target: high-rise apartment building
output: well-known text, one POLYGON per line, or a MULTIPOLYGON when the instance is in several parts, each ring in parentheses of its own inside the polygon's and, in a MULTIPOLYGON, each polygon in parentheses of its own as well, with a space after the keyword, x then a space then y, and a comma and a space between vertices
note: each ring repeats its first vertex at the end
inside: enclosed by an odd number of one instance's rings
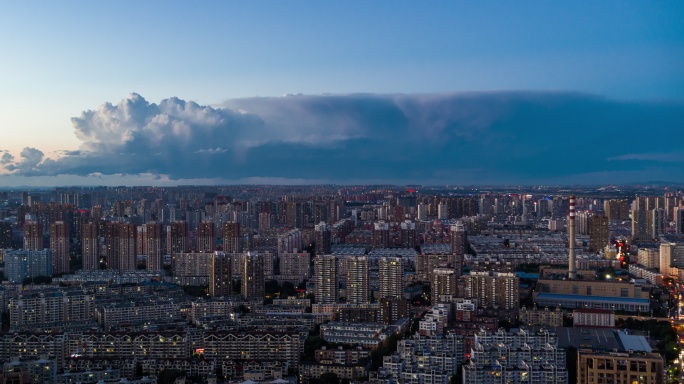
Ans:
POLYGON ((101 252, 101 261, 105 269, 112 269, 117 270, 119 267, 119 242, 118 238, 119 228, 119 223, 107 222, 102 226, 102 235, 104 239, 104 246, 101 252))
POLYGON ((465 227, 463 223, 459 222, 450 227, 451 240, 451 244, 452 254, 454 255, 453 266, 455 270, 457 276, 461 276, 462 272, 464 256, 468 252, 468 247, 467 232, 465 227))
POLYGON ((548 214, 548 200, 544 199, 541 199, 535 202, 535 213, 538 219, 539 218, 543 218, 547 216, 548 214))
POLYGON ((581 212, 576 212, 575 221, 574 219, 575 225, 575 230, 577 234, 582 235, 589 235, 589 220, 592 215, 590 212, 583 211, 585 212, 579 211, 581 212))
POLYGON ((655 208, 647 212, 647 220, 648 232, 651 239, 658 239, 660 235, 665 234, 666 218, 664 209, 660 208, 655 208))
POLYGON ((394 324, 398 320, 402 318, 408 318, 410 309, 409 301, 402 296, 390 297, 389 296, 380 299, 380 301, 382 308, 383 323, 388 324, 394 324))
POLYGON ((379 298, 393 297, 398 298, 403 298, 404 284, 403 275, 404 265, 402 257, 382 257, 378 262, 379 294, 379 298))
POLYGON ((444 297, 444 299, 456 296, 458 293, 457 283, 458 285, 458 276, 456 272, 453 268, 435 268, 430 276, 430 282, 432 303, 442 302, 444 297))
POLYGON ((319 255, 314 258, 314 273, 315 289, 314 293, 316 302, 320 304, 327 304, 336 303, 338 298, 337 263, 336 257, 332 255, 319 255))
POLYGON ((112 265, 111 268, 121 271, 133 271, 137 269, 137 250, 136 243, 137 239, 136 234, 136 226, 128 223, 119 223, 117 226, 116 240, 118 244, 118 253, 116 256, 117 265, 112 265))
MULTIPOLYGON (((276 257, 274 253, 265 251, 267 252, 259 252, 259 254, 263 260, 263 271, 264 279, 273 279, 275 275, 276 257)), ((245 252, 242 253, 245 254, 245 252)))
POLYGON ((298 229, 294 229, 279 235, 277 239, 277 254, 279 255, 285 253, 294 253, 299 252, 302 248, 302 232, 298 229))
POLYGON ((173 257, 175 254, 188 252, 189 248, 189 241, 188 234, 189 236, 188 223, 184 221, 176 221, 170 223, 166 228, 166 250, 167 254, 173 257))
POLYGON ((241 266, 241 295, 248 299, 263 299, 265 295, 265 286, 264 267, 266 260, 268 254, 261 254, 253 252, 248 252, 243 255, 241 266))
POLYGON ((368 257, 364 256, 348 256, 344 259, 346 274, 346 293, 347 303, 354 304, 364 304, 370 302, 369 269, 370 268, 368 257))
POLYGON ((594 252, 598 252, 604 248, 607 244, 609 239, 608 219, 606 216, 602 216, 594 215, 589 218, 589 245, 590 251, 594 252))
POLYGON ((146 266, 147 270, 154 271, 158 271, 162 269, 163 258, 162 254, 163 248, 163 227, 161 223, 151 222, 138 228, 143 230, 142 242, 143 240, 142 254, 146 256, 147 263, 146 266))
POLYGON ((4 274, 7 280, 13 283, 22 283, 23 279, 41 276, 52 276, 52 267, 51 252, 49 249, 37 250, 31 250, 22 249, 18 250, 8 250, 4 256, 5 264, 4 274))
POLYGON ((238 253, 242 251, 241 247, 240 224, 236 222, 229 222, 223 224, 223 248, 224 252, 229 253, 238 253))
POLYGON ((12 225, 8 222, 0 221, 0 249, 5 249, 12 248, 12 240, 13 236, 12 231, 12 225))
POLYGON ((420 221, 427 221, 428 215, 427 210, 428 212, 428 208, 426 204, 420 203, 422 204, 418 204, 417 209, 417 219, 420 221))
POLYGON ((629 201, 625 199, 615 200, 617 199, 613 199, 604 201, 604 211, 609 220, 625 220, 629 219, 630 211, 629 205, 629 201))
POLYGON ((199 223, 197 231, 197 251, 207 253, 214 253, 216 246, 216 236, 214 222, 204 221, 199 223))
POLYGON ((65 274, 69 272, 70 250, 70 245, 69 226, 62 221, 56 221, 50 225, 50 249, 52 253, 52 261, 53 265, 52 272, 55 275, 65 274))
POLYGON ((431 279, 431 275, 434 269, 440 267, 449 268, 454 269, 454 260, 455 258, 453 254, 429 254, 421 253, 416 255, 416 271, 417 277, 423 281, 428 281, 431 279))
POLYGON ((43 236, 43 230, 42 226, 39 222, 35 221, 25 221, 24 226, 24 244, 23 248, 27 250, 40 250, 44 249, 43 236))
POLYGON ((398 205, 393 207, 393 221, 397 223, 400 223, 404 221, 405 215, 406 207, 398 205))
POLYGON ((673 213, 675 225, 675 232, 678 234, 684 234, 684 207, 679 206, 681 207, 677 207, 673 208, 673 213))
POLYGON ((310 276, 310 255, 306 252, 301 253, 284 253, 280 255, 280 275, 286 278, 294 278, 299 281, 308 280, 310 276))
POLYGON ((417 238, 416 227, 415 223, 414 223, 409 220, 406 220, 400 224, 401 247, 406 248, 414 248, 417 243, 417 238))
POLYGON ((378 248, 385 248, 389 247, 390 240, 389 225, 386 221, 380 221, 375 223, 374 222, 373 237, 373 241, 372 246, 378 248))
POLYGON ((517 310, 519 306, 519 280, 514 273, 502 272, 471 272, 471 275, 463 276, 464 282, 464 296, 477 299, 478 306, 482 308, 490 308, 512 310, 517 310))
POLYGON ((302 202, 288 201, 286 207, 286 223, 288 227, 293 228, 303 228, 304 213, 303 215, 304 208, 302 202))
POLYGON ((665 279, 666 278, 670 277, 670 267, 675 267, 680 269, 684 269, 684 244, 678 243, 665 242, 660 244, 659 255, 660 253, 660 271, 665 279))
POLYGON ((674 215, 674 209, 679 206, 679 197, 674 193, 665 193, 664 200, 664 209, 666 213, 666 221, 672 221, 675 219, 674 215))
MULTIPOLYGON (((637 259, 638 264, 642 265, 647 268, 651 269, 656 268, 660 268, 660 248, 638 248, 637 259)), ((669 264, 667 267, 669 268, 669 264)))
POLYGON ((330 228, 325 222, 321 222, 315 226, 314 230, 315 254, 320 255, 331 254, 331 233, 330 228))
POLYGON ((646 211, 660 208, 664 208, 664 202, 663 197, 655 196, 636 196, 634 203, 634 209, 639 210, 646 210, 646 211))
POLYGON ((448 208, 446 203, 444 202, 443 202, 438 205, 437 214, 439 220, 447 220, 448 218, 448 208))
POLYGON ((209 294, 214 297, 219 296, 232 295, 232 266, 231 257, 223 252, 215 252, 210 254, 209 281, 209 294))
POLYGON ((265 231, 271 229, 273 220, 273 216, 271 213, 267 212, 263 212, 259 214, 259 220, 258 227, 259 231, 265 231))
POLYGON ((211 267, 211 259, 214 254, 191 252, 193 253, 176 253, 171 257, 172 277, 174 283, 181 285, 210 285, 211 267))
POLYGON ((89 222, 82 224, 81 234, 82 238, 81 242, 82 252, 82 261, 84 270, 96 270, 100 269, 99 235, 99 227, 98 223, 89 222))
POLYGON ((647 217, 647 211, 639 209, 640 210, 632 210, 632 238, 635 240, 651 240, 649 232, 647 217))
POLYGON ((313 223, 325 222, 329 222, 329 207, 327 202, 315 202, 312 204, 307 204, 310 206, 306 207, 313 211, 313 223))

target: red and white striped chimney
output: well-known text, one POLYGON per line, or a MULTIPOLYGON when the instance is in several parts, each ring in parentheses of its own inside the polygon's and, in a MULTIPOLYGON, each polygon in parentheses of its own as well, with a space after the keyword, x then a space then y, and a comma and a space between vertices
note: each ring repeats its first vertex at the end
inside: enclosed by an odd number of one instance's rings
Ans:
POLYGON ((568 223, 569 237, 569 252, 568 279, 576 279, 577 275, 576 269, 575 250, 575 196, 570 196, 569 201, 569 219, 568 223))

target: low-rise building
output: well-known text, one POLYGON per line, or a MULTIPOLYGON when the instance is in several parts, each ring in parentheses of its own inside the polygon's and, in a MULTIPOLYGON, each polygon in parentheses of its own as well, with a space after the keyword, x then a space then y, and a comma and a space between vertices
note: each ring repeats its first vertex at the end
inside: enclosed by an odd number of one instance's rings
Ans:
POLYGON ((610 310, 590 309, 575 309, 573 312, 573 326, 578 327, 596 327, 615 328, 615 312, 610 310))
POLYGON ((665 382, 664 367, 664 360, 660 354, 647 352, 599 352, 581 348, 578 352, 578 384, 606 383, 623 384, 639 383, 650 384, 661 384, 665 382))
POLYGON ((58 324, 90 320, 94 318, 95 308, 95 295, 87 293, 78 287, 68 289, 49 289, 38 291, 31 291, 9 300, 8 306, 10 314, 10 327, 15 330, 26 328, 49 327, 58 324))
POLYGON ((475 339, 471 352, 471 359, 463 368, 463 383, 469 384, 498 383, 520 383, 529 382, 534 378, 540 383, 564 383, 568 381, 568 373, 566 367, 566 354, 564 350, 557 347, 557 339, 555 334, 543 329, 533 333, 524 329, 508 332, 501 329, 496 332, 481 331, 475 334, 475 339))
POLYGON ((176 320, 184 317, 180 309, 189 307, 189 305, 181 302, 162 298, 158 300, 151 298, 147 298, 147 300, 125 301, 98 306, 96 313, 98 323, 105 329, 110 329, 123 324, 134 324, 154 322, 158 320, 176 320))
POLYGON ((630 275, 636 278, 643 279, 654 285, 662 285, 663 281, 663 276, 659 269, 646 267, 646 266, 634 264, 630 264, 628 268, 630 275))
POLYGON ((368 370, 365 364, 348 365, 342 364, 332 364, 310 363, 303 363, 299 365, 299 374, 300 382, 305 383, 312 379, 318 379, 323 373, 335 373, 339 379, 358 380, 363 378, 368 375, 368 370))
POLYGON ((549 307, 545 307, 542 309, 535 307, 531 309, 527 309, 525 306, 520 311, 520 322, 529 326, 538 325, 548 327, 559 327, 563 325, 563 312, 561 308, 557 307, 554 309, 550 309, 549 307))
POLYGON ((381 341, 386 338, 385 332, 388 328, 384 324, 366 323, 354 323, 330 322, 320 326, 320 330, 321 336, 326 342, 361 346, 364 348, 373 349, 377 347, 381 341))

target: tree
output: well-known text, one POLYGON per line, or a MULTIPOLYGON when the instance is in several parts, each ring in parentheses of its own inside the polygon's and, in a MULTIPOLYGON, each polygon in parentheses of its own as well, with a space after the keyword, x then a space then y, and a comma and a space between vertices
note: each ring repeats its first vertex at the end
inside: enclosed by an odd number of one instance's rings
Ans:
POLYGON ((267 280, 265 283, 265 291, 266 295, 273 295, 280 292, 281 288, 277 280, 267 280))
POLYGON ((281 298, 287 298, 291 296, 296 296, 296 290, 295 285, 288 281, 286 281, 282 284, 281 291, 281 298))
POLYGON ((23 279, 22 283, 23 285, 34 284, 49 284, 52 282, 52 278, 48 276, 37 276, 35 277, 28 277, 24 279, 23 279))
POLYGON ((185 293, 191 296, 196 297, 203 297, 207 295, 208 291, 208 286, 200 286, 192 285, 190 286, 183 286, 183 289, 185 293))
POLYGON ((305 340, 304 351, 304 360, 308 360, 310 361, 314 360, 315 356, 315 351, 326 345, 326 343, 324 339, 317 335, 310 336, 305 340))
POLYGON ((500 328, 504 328, 508 331, 510 330, 511 326, 512 325, 510 320, 506 319, 504 319, 498 321, 498 327, 500 328))
POLYGON ((319 384, 340 384, 340 381, 336 373, 332 372, 328 372, 321 374, 319 378, 319 384))
POLYGON ((616 327, 649 332, 650 338, 657 341, 656 346, 661 355, 665 358, 667 364, 671 364, 673 360, 677 358, 679 351, 677 341, 678 340, 676 331, 673 329, 671 324, 667 321, 652 319, 644 321, 638 320, 631 318, 622 318, 616 321, 616 327))
POLYGON ((163 369, 159 374, 157 378, 159 384, 173 384, 177 378, 184 376, 186 374, 182 371, 178 370, 167 369, 163 369))
POLYGON ((383 357, 393 354, 397 350, 397 346, 398 342, 401 338, 400 334, 393 333, 376 348, 371 354, 371 370, 376 370, 382 365, 382 361, 383 357))

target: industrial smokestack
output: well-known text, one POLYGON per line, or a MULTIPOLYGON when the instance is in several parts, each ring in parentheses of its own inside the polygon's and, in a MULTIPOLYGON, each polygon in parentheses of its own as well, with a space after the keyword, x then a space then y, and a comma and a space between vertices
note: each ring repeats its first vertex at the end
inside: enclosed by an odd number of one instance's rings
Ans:
POLYGON ((576 271, 575 250, 575 196, 570 196, 569 202, 570 206, 569 219, 568 225, 569 235, 569 254, 568 277, 570 279, 576 279, 577 275, 576 271))

